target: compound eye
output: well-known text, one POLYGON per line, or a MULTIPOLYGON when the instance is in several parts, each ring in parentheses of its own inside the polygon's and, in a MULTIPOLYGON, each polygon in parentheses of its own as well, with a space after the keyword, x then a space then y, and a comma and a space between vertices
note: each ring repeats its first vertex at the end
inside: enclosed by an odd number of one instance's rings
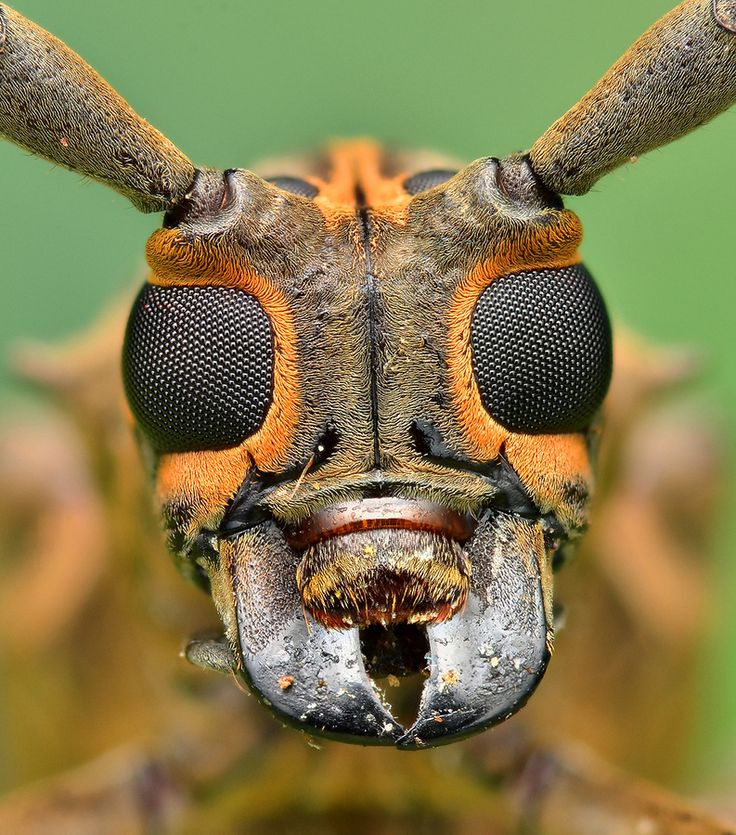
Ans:
POLYGON ((455 175, 458 171, 446 169, 433 169, 415 174, 407 179, 404 184, 404 188, 407 193, 413 196, 442 184, 446 182, 455 175))
POLYGON ((300 178, 288 176, 275 176, 267 179, 267 181, 286 191, 299 196, 314 199, 318 194, 318 189, 312 184, 300 178))
POLYGON ((146 284, 138 295, 128 322, 123 350, 123 379, 130 407, 140 427, 155 448, 161 452, 221 449, 238 445, 262 426, 272 398, 274 354, 272 331, 268 317, 255 297, 239 289, 220 287, 163 287, 146 284))
POLYGON ((612 365, 612 341, 610 324, 603 300, 590 274, 581 264, 564 268, 524 271, 495 279, 481 295, 472 316, 470 340, 474 373, 484 408, 500 424, 512 431, 531 434, 576 432, 586 428, 604 399, 610 380, 612 365))

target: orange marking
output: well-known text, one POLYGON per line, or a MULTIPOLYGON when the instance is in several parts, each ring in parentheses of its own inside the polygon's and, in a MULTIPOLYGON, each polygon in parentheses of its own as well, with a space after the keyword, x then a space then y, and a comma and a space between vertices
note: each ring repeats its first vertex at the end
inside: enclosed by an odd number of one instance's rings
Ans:
POLYGON ((153 272, 149 277, 150 283, 162 286, 193 286, 202 285, 234 287, 252 294, 263 307, 273 327, 274 341, 274 385, 272 402, 261 428, 234 450, 212 453, 192 453, 189 455, 247 455, 262 471, 276 471, 285 464, 287 450, 295 434, 300 415, 300 393, 298 375, 296 345, 297 341, 292 312, 282 291, 247 266, 235 262, 220 251, 200 240, 185 242, 180 239, 176 229, 162 229, 153 234, 147 244, 146 255, 153 272))
POLYGON ((379 146, 371 142, 355 143, 355 156, 357 167, 357 182, 365 197, 365 202, 372 212, 399 224, 405 223, 407 209, 412 197, 404 189, 403 184, 406 179, 405 172, 393 177, 385 177, 381 171, 382 151, 379 146))
POLYGON ((405 223, 407 208, 412 197, 403 189, 405 174, 389 177, 384 176, 381 170, 383 152, 379 145, 369 140, 356 140, 336 143, 329 149, 330 174, 327 180, 313 179, 314 183, 321 191, 315 200, 331 228, 341 219, 349 215, 354 215, 358 209, 357 194, 362 193, 365 204, 373 213, 399 224, 405 223))
POLYGON ((248 452, 247 441, 237 447, 224 450, 169 453, 160 457, 156 475, 156 500, 159 507, 175 502, 186 506, 190 513, 187 535, 194 535, 201 527, 216 528, 219 524, 226 505, 240 486, 247 471, 252 465, 252 460, 248 452))
POLYGON ((527 435, 511 433, 508 438, 505 449, 507 458, 544 511, 551 509, 559 499, 559 483, 570 483, 583 479, 589 483, 592 478, 589 456, 584 436, 580 434, 538 435, 527 435))
POLYGON ((353 213, 356 208, 356 178, 355 143, 346 142, 333 145, 329 148, 328 153, 330 172, 327 180, 315 178, 315 182, 321 193, 314 199, 320 207, 343 208, 353 213))
POLYGON ((492 418, 483 406, 473 371, 470 341, 470 331, 472 314, 480 296, 493 280, 508 274, 525 270, 566 267, 579 262, 580 257, 577 251, 582 235, 582 227, 578 218, 572 212, 563 211, 554 225, 533 227, 523 231, 518 239, 502 243, 492 257, 476 267, 466 275, 454 295, 448 319, 448 362, 450 385, 458 419, 464 431, 470 454, 478 460, 492 460, 498 456, 501 446, 511 433, 492 418))
POLYGON ((593 486, 593 476, 585 437, 580 433, 555 435, 534 435, 510 434, 506 443, 505 452, 507 459, 519 476, 534 501, 544 512, 555 511, 560 521, 570 528, 583 528, 587 522, 587 501, 568 495, 567 490, 572 487, 583 491, 585 496, 589 495, 593 486))

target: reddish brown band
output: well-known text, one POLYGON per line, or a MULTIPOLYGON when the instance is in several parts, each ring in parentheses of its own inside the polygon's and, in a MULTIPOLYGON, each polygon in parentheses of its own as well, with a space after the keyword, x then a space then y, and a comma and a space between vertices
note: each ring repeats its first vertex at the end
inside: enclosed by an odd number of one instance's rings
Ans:
POLYGON ((315 513, 299 524, 287 529, 287 535, 291 544, 300 548, 305 548, 330 538, 355 532, 389 528, 430 531, 460 542, 467 540, 473 532, 476 522, 469 514, 460 514, 442 505, 427 501, 388 498, 369 498, 331 506, 315 513))

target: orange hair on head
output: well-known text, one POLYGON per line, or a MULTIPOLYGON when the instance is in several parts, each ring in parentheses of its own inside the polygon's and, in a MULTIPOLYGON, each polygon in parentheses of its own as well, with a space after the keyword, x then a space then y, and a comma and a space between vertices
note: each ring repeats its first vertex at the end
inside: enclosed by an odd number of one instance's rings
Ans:
POLYGON ((473 370, 470 331, 473 311, 480 296, 493 280, 502 276, 526 270, 563 268, 577 263, 581 260, 577 250, 582 236, 582 227, 576 215, 564 210, 555 224, 536 226, 524 231, 515 241, 501 243, 491 258, 479 264, 464 277, 453 297, 448 318, 448 364, 450 388, 458 420, 464 432, 470 454, 478 460, 492 460, 498 456, 501 446, 510 433, 490 416, 483 405, 473 370))

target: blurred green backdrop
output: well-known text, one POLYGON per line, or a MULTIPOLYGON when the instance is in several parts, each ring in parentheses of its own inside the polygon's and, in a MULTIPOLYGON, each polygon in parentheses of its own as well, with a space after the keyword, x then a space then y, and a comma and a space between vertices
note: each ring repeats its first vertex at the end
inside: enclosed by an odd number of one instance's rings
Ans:
MULTIPOLYGON (((674 4, 674 0, 621 0, 614 6, 581 0, 517 3, 499 0, 445 2, 373 0, 369 3, 212 0, 206 5, 178 0, 130 0, 101 4, 77 0, 15 0, 14 6, 73 46, 135 106, 196 162, 222 167, 247 166, 260 158, 312 146, 331 136, 371 135, 388 142, 441 150, 465 159, 526 148, 592 84, 634 38, 674 4)), ((736 428, 736 364, 734 360, 736 289, 734 187, 736 183, 736 110, 688 138, 604 179, 587 197, 568 201, 586 223, 585 257, 618 320, 661 342, 699 345, 711 360, 704 386, 725 417, 731 438, 736 428)), ((144 240, 157 225, 156 216, 142 216, 117 195, 5 144, 0 146, 0 246, 4 276, 0 323, 0 351, 23 339, 54 340, 82 328, 141 271, 144 240)), ((704 661, 699 762, 714 770, 732 758, 736 736, 736 525, 732 490, 725 505, 719 542, 721 605, 717 638, 704 661)), ((0 389, 5 401, 15 396, 9 374, 3 366, 0 389)))

